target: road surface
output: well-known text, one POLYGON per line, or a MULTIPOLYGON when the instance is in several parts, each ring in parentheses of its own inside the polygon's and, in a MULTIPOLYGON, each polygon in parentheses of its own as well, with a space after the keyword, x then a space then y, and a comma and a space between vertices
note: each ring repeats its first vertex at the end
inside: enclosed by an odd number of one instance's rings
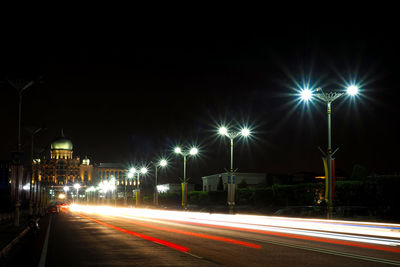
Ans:
POLYGON ((47 231, 39 266, 250 266, 381 266, 400 265, 400 225, 390 224, 366 224, 354 222, 342 222, 254 216, 222 215, 202 213, 180 212, 96 207, 76 206, 52 217, 47 231))

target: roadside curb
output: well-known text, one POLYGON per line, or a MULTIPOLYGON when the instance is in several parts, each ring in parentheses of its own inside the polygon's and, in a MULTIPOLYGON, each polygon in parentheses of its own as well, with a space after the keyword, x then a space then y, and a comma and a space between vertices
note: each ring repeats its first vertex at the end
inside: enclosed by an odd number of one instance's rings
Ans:
POLYGON ((2 258, 6 257, 9 252, 15 244, 16 244, 26 235, 29 230, 29 226, 27 226, 19 235, 6 246, 0 251, 0 258, 2 258))
MULTIPOLYGON (((15 245, 29 232, 30 228, 28 225, 22 232, 0 251, 0 259, 1 259, 5 258, 10 251, 13 247, 15 245)), ((39 221, 39 220, 40 219, 36 220, 39 221)))

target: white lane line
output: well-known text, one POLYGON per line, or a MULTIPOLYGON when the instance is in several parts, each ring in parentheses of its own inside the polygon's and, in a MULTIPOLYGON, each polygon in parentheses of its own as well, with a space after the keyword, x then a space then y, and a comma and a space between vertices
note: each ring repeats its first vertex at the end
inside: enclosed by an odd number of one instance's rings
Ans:
POLYGON ((38 267, 44 267, 45 265, 47 254, 48 243, 49 235, 51 225, 52 215, 49 220, 48 226, 46 234, 45 241, 43 246, 41 255, 38 267))

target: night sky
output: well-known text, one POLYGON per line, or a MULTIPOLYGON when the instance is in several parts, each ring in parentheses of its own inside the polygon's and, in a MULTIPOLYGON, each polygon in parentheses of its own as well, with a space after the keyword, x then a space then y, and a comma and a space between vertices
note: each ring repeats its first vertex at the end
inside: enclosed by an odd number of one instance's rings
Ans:
POLYGON ((23 93, 23 138, 24 150, 30 153, 30 135, 27 128, 45 125, 47 129, 35 135, 35 147, 49 155, 49 144, 59 135, 62 128, 74 145, 74 155, 82 157, 86 155, 94 162, 118 162, 137 165, 148 163, 162 155, 169 156, 172 167, 162 176, 172 178, 181 177, 183 160, 171 153, 175 144, 199 145, 200 155, 188 161, 188 176, 199 182, 201 176, 224 171, 229 165, 229 141, 216 136, 216 127, 224 122, 233 126, 246 124, 252 128, 253 136, 248 140, 235 140, 235 165, 240 171, 277 173, 282 174, 300 171, 322 172, 321 155, 317 147, 327 148, 326 104, 298 105, 295 88, 307 83, 328 89, 339 89, 352 80, 361 86, 361 95, 354 100, 343 98, 333 103, 333 148, 340 147, 336 155, 338 169, 350 175, 354 164, 365 165, 369 171, 384 172, 400 171, 398 152, 400 148, 398 138, 399 110, 398 105, 399 43, 394 30, 384 25, 331 25, 302 25, 266 26, 259 30, 251 27, 197 28, 186 30, 174 28, 137 29, 129 33, 93 30, 78 34, 72 31, 33 34, 24 42, 2 42, 0 55, 1 103, 0 159, 8 159, 11 151, 17 148, 18 97, 15 89, 7 84, 7 79, 32 78, 38 82, 23 93))

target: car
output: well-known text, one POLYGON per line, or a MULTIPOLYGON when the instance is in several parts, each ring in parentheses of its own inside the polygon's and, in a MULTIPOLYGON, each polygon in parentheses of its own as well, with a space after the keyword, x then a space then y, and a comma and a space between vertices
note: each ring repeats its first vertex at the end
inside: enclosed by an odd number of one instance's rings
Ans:
POLYGON ((59 213, 59 207, 56 205, 51 205, 53 206, 49 206, 47 210, 48 213, 59 213))

